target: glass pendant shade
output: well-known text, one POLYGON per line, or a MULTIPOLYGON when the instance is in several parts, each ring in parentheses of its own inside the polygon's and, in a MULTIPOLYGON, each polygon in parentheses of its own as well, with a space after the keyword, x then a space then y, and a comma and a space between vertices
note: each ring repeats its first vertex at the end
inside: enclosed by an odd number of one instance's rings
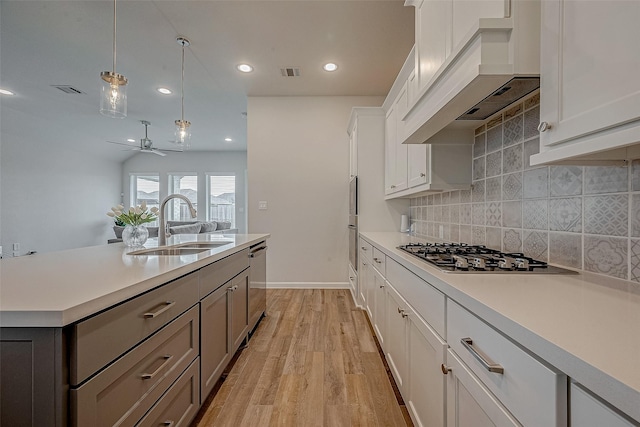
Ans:
POLYGON ((175 143, 182 146, 183 149, 187 149, 190 147, 190 143, 191 133, 190 128, 191 122, 184 120, 175 120, 175 143))
POLYGON ((113 118, 125 118, 127 115, 127 79, 123 75, 109 71, 105 71, 101 73, 101 87, 100 110, 100 114, 113 118))

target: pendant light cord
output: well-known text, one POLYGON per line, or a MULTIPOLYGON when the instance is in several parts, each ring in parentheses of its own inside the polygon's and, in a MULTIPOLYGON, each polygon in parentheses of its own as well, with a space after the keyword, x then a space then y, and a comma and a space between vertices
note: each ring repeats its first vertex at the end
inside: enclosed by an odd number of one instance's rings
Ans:
POLYGON ((116 10, 116 0, 114 0, 114 6, 113 11, 114 9, 113 30, 113 72, 115 75, 116 69, 116 21, 117 17, 116 10))
POLYGON ((182 41, 182 65, 181 86, 181 119, 183 123, 184 121, 184 69, 185 47, 185 43, 186 42, 182 41))

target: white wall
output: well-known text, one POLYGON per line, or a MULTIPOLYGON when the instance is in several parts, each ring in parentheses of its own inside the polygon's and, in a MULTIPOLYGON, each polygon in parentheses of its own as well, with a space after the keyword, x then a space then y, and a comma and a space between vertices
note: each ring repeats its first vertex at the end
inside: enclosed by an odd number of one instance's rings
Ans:
MULTIPOLYGON (((160 174, 160 200, 164 199, 168 194, 168 175, 179 173, 198 173, 198 206, 206 206, 205 175, 209 173, 228 173, 236 176, 236 218, 238 233, 246 233, 247 228, 246 211, 246 183, 247 155, 246 151, 228 151, 206 152, 189 151, 182 153, 167 153, 166 158, 146 153, 140 153, 123 162, 122 181, 123 203, 126 207, 130 206, 130 175, 134 173, 147 173, 160 174)), ((198 219, 205 221, 206 211, 201 208, 198 212, 198 219)), ((120 203, 120 197, 112 203, 120 203)))
POLYGON ((272 235, 268 242, 267 282, 269 287, 346 287, 348 280, 348 228, 349 141, 346 132, 352 106, 379 106, 384 101, 383 97, 248 97, 248 104, 248 216, 250 233, 268 232, 272 235), (268 210, 258 210, 258 201, 267 201, 268 210))
POLYGON ((4 256, 13 256, 12 243, 20 243, 19 256, 30 251, 44 252, 104 244, 113 232, 110 228, 113 224, 105 214, 119 195, 121 187, 121 163, 94 157, 88 153, 71 150, 40 142, 47 136, 31 134, 28 128, 18 135, 3 132, 0 161, 0 175, 2 202, 0 207, 2 222, 0 226, 4 256))

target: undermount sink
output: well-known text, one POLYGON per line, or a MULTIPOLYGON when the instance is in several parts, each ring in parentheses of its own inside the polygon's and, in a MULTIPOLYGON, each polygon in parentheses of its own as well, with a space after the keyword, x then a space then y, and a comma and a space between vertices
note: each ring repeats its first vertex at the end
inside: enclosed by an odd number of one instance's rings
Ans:
POLYGON ((234 242, 230 240, 228 241, 221 241, 215 242, 211 241, 207 242, 191 242, 173 246, 173 248, 203 248, 207 249, 214 248, 234 242))
POLYGON ((128 253, 128 255, 150 255, 171 256, 190 255, 197 254, 203 252, 207 250, 207 248, 189 247, 173 247, 171 248, 157 248, 140 250, 128 253))

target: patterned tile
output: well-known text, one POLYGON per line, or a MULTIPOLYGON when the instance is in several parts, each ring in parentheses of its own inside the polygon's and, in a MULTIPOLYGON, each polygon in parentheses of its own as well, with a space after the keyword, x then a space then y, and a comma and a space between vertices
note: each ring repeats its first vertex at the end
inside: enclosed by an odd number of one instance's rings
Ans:
POLYGON ((521 171, 523 167, 523 144, 517 144, 506 148, 502 151, 503 157, 502 165, 503 173, 508 173, 521 171))
POLYGON ((583 168, 578 166, 550 166, 550 196, 565 196, 578 195, 582 194, 583 168))
POLYGON ((504 115, 500 114, 490 119, 486 124, 487 130, 488 130, 495 127, 499 125, 503 122, 503 116, 504 115))
POLYGON ((486 201, 497 201, 501 200, 502 195, 501 186, 501 177, 496 177, 494 178, 489 178, 485 181, 486 193, 486 201))
POLYGON ((631 178, 632 184, 632 191, 640 191, 640 160, 634 160, 632 163, 632 168, 631 172, 632 176, 631 178))
POLYGON ((435 213, 434 212, 434 207, 432 206, 427 206, 426 208, 427 214, 425 218, 424 219, 428 221, 433 221, 435 213))
POLYGON ((512 202, 502 202, 502 223, 503 227, 522 227, 522 201, 516 201, 512 202))
POLYGON ((631 233, 630 233, 632 237, 640 237, 640 194, 633 194, 631 204, 631 233))
POLYGON ((473 178, 474 180, 483 179, 485 176, 485 157, 483 156, 473 160, 473 178))
POLYGON ((479 127, 474 130, 474 135, 476 135, 476 136, 482 133, 486 132, 486 124, 483 125, 479 127))
POLYGON ((548 230, 548 199, 542 199, 540 200, 527 200, 523 201, 522 212, 523 210, 523 227, 529 229, 548 230))
POLYGON ((627 236, 628 232, 628 194, 623 195, 595 196, 584 198, 584 233, 599 234, 613 236, 627 236))
POLYGON ((486 209, 485 208, 485 203, 472 203, 472 225, 480 225, 484 226, 486 221, 485 216, 486 209))
POLYGON ((523 116, 519 115, 514 118, 507 121, 503 124, 503 129, 504 139, 503 144, 505 148, 509 146, 523 141, 523 116))
POLYGON ((581 198, 569 198, 549 199, 549 229, 555 231, 559 231, 582 232, 582 203, 581 198))
POLYGON ((450 194, 450 203, 452 204, 456 204, 460 202, 460 191, 456 191, 458 190, 454 191, 451 191, 450 194))
POLYGON ((539 132, 537 129, 540 120, 539 116, 540 110, 538 106, 524 113, 524 140, 534 137, 539 136, 539 132))
POLYGON ((553 233, 549 233, 549 259, 550 263, 557 264, 574 268, 582 268, 582 235, 578 234, 553 233))
POLYGON ((433 205, 433 195, 428 195, 426 198, 426 205, 433 205))
POLYGON ((450 206, 446 205, 447 206, 442 206, 442 208, 441 221, 446 223, 450 222, 450 206))
POLYGON ((460 207, 459 218, 460 224, 471 224, 471 204, 461 204, 460 207))
POLYGON ((500 227, 502 222, 502 206, 500 202, 491 202, 486 204, 486 208, 485 212, 486 224, 488 226, 496 227, 500 227))
POLYGON ((523 104, 521 103, 513 103, 511 108, 507 109, 503 114, 504 116, 504 120, 508 120, 516 116, 521 113, 522 113, 523 109, 523 104))
POLYGON ((484 155, 486 151, 486 134, 483 133, 483 134, 476 136, 474 141, 473 152, 473 158, 478 157, 484 155))
POLYGON ((584 236, 584 269, 590 271, 620 278, 627 279, 628 268, 627 255, 627 239, 623 238, 588 236, 584 236))
POLYGON ((462 243, 471 243, 472 239, 471 238, 471 226, 465 225, 460 225, 459 230, 459 241, 462 243))
POLYGON ((524 255, 543 261, 547 261, 548 257, 548 232, 532 231, 524 230, 523 249, 524 255))
POLYGON ((433 221, 436 222, 440 222, 442 218, 442 208, 439 204, 438 206, 433 206, 433 221))
POLYGON ((489 177, 500 175, 502 172, 502 150, 497 152, 491 153, 486 156, 486 176, 489 177))
POLYGON ((459 225, 455 224, 451 224, 450 227, 450 238, 452 242, 459 242, 460 240, 460 236, 459 225))
POLYGON ((441 194, 439 193, 432 195, 433 205, 441 205, 441 194))
POLYGON ((630 252, 630 280, 637 282, 640 282, 640 240, 635 239, 631 239, 630 252))
POLYGON ((594 194, 620 192, 628 191, 628 167, 604 166, 598 166, 596 167, 585 167, 585 194, 594 194))
POLYGON ((527 109, 540 104, 540 96, 539 91, 537 94, 528 99, 524 101, 524 108, 527 109))
POLYGON ((513 229, 503 229, 503 246, 502 250, 505 252, 522 252, 522 243, 521 230, 513 229))
POLYGON ((486 246, 493 249, 500 250, 502 245, 501 244, 502 232, 501 228, 487 227, 486 230, 486 246))
POLYGON ((468 190, 460 190, 460 203, 467 203, 471 202, 471 191, 470 189, 468 190))
POLYGON ((502 125, 492 128, 487 131, 486 148, 486 152, 489 153, 501 150, 503 146, 502 125))
POLYGON ((450 222, 453 223, 459 223, 460 221, 460 205, 456 204, 450 206, 450 222))
POLYGON ((523 175, 523 197, 526 199, 548 197, 548 170, 547 166, 542 168, 525 171, 523 175))
POLYGON ((502 191, 503 195, 503 200, 517 200, 522 198, 522 173, 520 172, 519 172, 503 176, 503 187, 502 191))
POLYGON ((472 229, 472 244, 475 245, 485 245, 486 243, 486 231, 485 227, 477 226, 473 226, 472 229))
POLYGON ((531 166, 530 161, 530 157, 535 154, 538 154, 540 149, 540 143, 539 138, 535 138, 524 142, 523 147, 523 156, 524 170, 529 169, 533 167, 539 167, 537 166, 531 166))
POLYGON ((485 183, 484 179, 479 181, 475 181, 473 184, 472 195, 472 201, 475 202, 484 202, 485 200, 485 183))
POLYGON ((443 205, 447 205, 450 204, 450 192, 443 192, 441 195, 442 199, 442 203, 443 205))

